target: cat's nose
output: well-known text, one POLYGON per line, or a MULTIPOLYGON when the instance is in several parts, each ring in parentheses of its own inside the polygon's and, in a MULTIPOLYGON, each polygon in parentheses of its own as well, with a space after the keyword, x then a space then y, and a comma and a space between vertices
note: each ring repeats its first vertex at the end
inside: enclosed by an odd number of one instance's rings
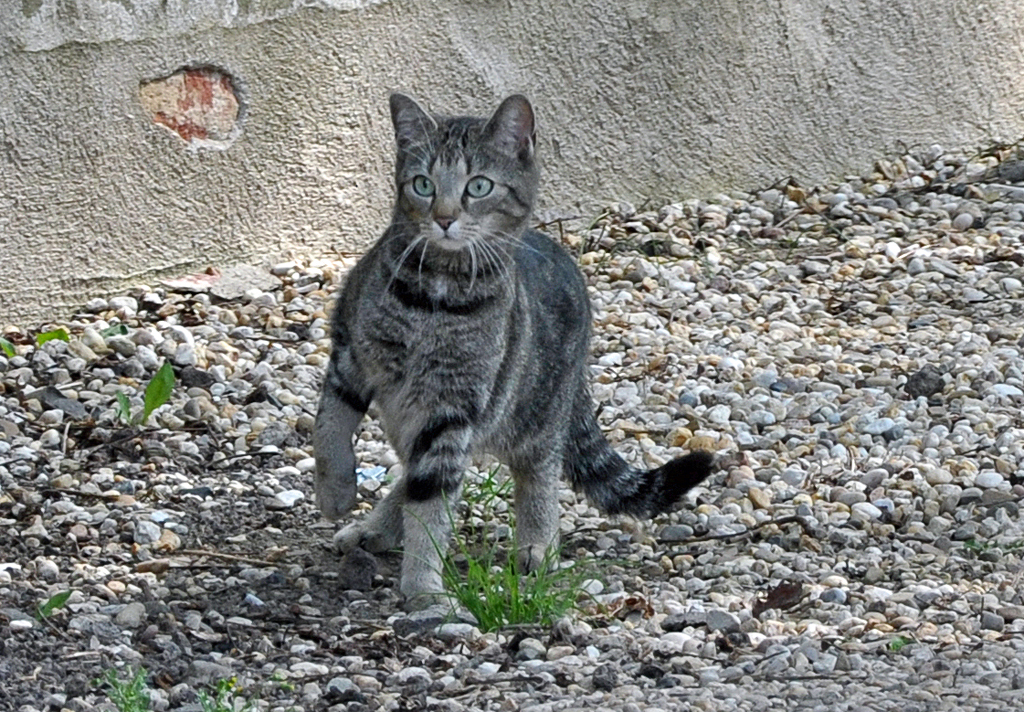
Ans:
POLYGON ((440 226, 443 231, 447 231, 450 226, 455 222, 456 218, 447 216, 435 216, 434 221, 440 226))

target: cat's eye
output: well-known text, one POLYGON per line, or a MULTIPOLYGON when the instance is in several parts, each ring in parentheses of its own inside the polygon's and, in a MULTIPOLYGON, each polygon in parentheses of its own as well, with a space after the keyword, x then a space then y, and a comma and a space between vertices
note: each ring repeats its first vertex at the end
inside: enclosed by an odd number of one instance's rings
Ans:
POLYGON ((494 184, 490 179, 482 176, 477 176, 470 179, 466 187, 466 194, 473 198, 481 198, 486 196, 493 190, 494 184))
POLYGON ((422 175, 416 175, 412 182, 413 191, 418 195, 422 197, 429 197, 434 195, 435 189, 433 182, 426 176, 422 175))

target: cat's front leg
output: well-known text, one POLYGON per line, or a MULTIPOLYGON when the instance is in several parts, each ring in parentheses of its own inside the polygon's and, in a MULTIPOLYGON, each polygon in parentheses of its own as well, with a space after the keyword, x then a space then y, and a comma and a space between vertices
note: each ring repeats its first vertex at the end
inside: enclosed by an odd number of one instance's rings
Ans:
POLYGON ((322 393, 313 433, 313 443, 316 467, 315 490, 318 508, 327 519, 336 520, 348 513, 355 503, 357 482, 353 446, 353 435, 369 405, 369 399, 354 386, 350 361, 344 354, 336 353, 332 358, 322 393))
POLYGON ((463 473, 468 461, 473 435, 471 419, 461 414, 449 413, 431 418, 415 437, 409 454, 405 482, 406 503, 403 512, 404 546, 400 587, 408 609, 421 609, 446 600, 442 578, 442 563, 447 551, 452 529, 454 513, 461 490, 463 473))
POLYGON ((391 490, 372 510, 366 517, 348 524, 335 534, 333 541, 338 550, 345 553, 355 548, 361 548, 370 553, 383 553, 400 547, 403 539, 403 510, 406 504, 405 480, 404 476, 396 481, 391 490))

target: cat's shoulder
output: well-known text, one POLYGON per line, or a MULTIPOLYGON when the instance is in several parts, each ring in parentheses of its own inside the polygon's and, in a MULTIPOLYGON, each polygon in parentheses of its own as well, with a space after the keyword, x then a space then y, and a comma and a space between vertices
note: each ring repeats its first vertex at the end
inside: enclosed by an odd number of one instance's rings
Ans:
POLYGON ((521 246, 517 253, 517 259, 521 268, 525 268, 528 272, 548 276, 559 276, 567 280, 574 280, 580 277, 579 270, 574 259, 564 247, 548 235, 540 231, 531 229, 524 232, 521 241, 521 246))

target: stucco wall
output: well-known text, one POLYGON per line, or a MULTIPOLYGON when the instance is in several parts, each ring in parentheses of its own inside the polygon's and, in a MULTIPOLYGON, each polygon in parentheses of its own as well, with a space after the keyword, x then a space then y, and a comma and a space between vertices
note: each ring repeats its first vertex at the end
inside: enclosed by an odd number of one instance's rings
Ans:
POLYGON ((1017 0, 764 0, 638 0, 622 3, 590 0, 422 1, 407 0, 18 0, 0 5, 0 323, 25 323, 68 313, 88 297, 162 274, 182 273, 215 264, 269 261, 289 251, 311 254, 363 249, 384 227, 389 209, 392 139, 386 108, 387 91, 404 87, 435 109, 486 112, 505 94, 522 90, 534 99, 540 119, 544 208, 588 213, 607 200, 677 199, 730 187, 755 188, 790 174, 809 184, 863 169, 898 143, 969 146, 1024 136, 1024 6, 1017 0), (139 87, 185 67, 207 67, 228 77, 238 101, 237 125, 231 135, 196 147, 157 122, 139 87))

